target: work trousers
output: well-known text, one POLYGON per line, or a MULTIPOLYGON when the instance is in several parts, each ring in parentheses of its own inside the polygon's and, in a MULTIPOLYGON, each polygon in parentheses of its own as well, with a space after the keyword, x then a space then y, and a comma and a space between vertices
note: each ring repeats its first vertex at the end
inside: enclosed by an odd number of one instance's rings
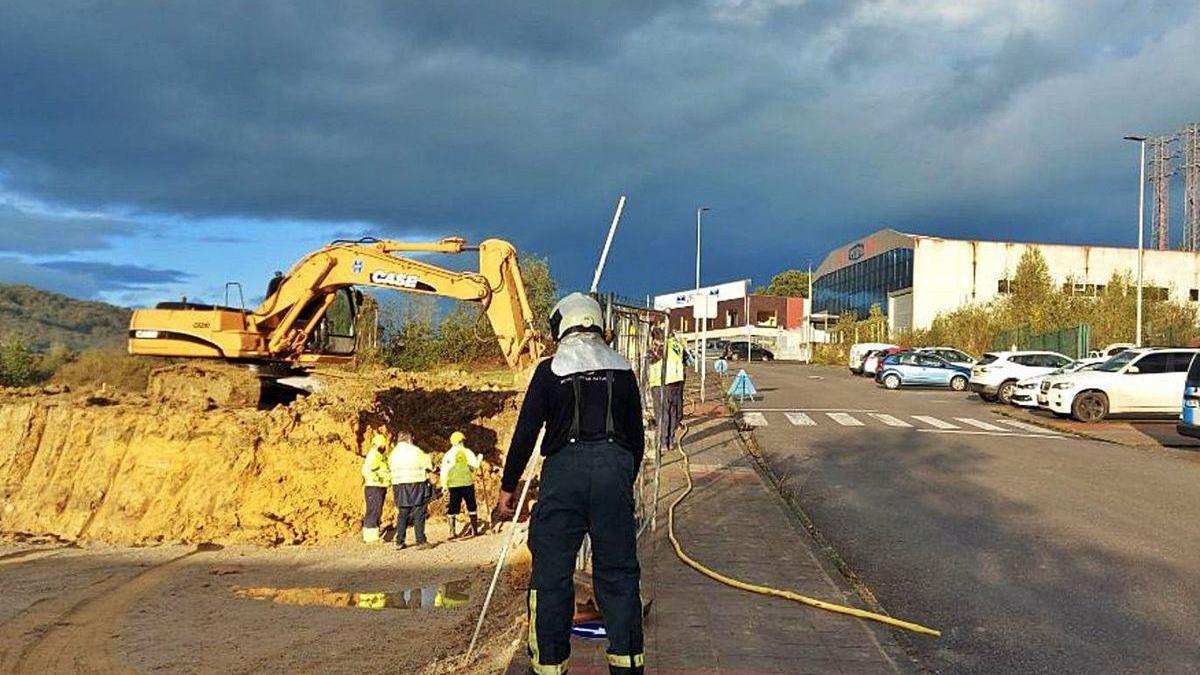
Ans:
POLYGON ((398 512, 396 526, 396 544, 403 544, 406 540, 409 521, 413 523, 417 545, 427 543, 425 528, 428 502, 425 497, 418 503, 414 503, 413 494, 419 490, 419 494, 425 495, 425 486, 421 484, 398 484, 393 486, 393 490, 398 512))
POLYGON ((546 458, 542 470, 539 496, 532 513, 529 540, 533 563, 528 599, 529 613, 529 653, 535 674, 565 673, 570 651, 570 634, 574 609, 574 573, 576 557, 585 533, 591 536, 594 591, 609 637, 608 662, 613 673, 641 673, 644 658, 641 602, 632 487, 637 468, 631 452, 613 442, 571 443, 546 458))
POLYGON ((386 499, 387 488, 378 486, 364 486, 365 510, 363 521, 363 527, 369 529, 373 528, 376 529, 380 527, 384 503, 386 499))
POLYGON ((658 437, 659 446, 662 451, 673 449, 675 440, 675 432, 679 426, 682 418, 683 402, 683 382, 668 383, 665 387, 655 387, 651 391, 658 437))
POLYGON ((448 508, 447 513, 450 515, 458 515, 461 511, 461 507, 465 504, 467 508, 468 514, 473 516, 477 514, 477 507, 476 492, 474 484, 469 486, 451 487, 448 490, 448 508))

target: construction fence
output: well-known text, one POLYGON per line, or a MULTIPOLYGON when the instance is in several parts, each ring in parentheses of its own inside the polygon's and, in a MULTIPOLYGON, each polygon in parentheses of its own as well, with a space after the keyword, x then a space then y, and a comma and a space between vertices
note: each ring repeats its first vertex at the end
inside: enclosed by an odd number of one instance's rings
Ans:
POLYGON ((992 339, 991 348, 996 351, 1019 350, 1033 350, 1057 352, 1075 359, 1084 358, 1088 355, 1090 346, 1091 328, 1089 324, 1081 324, 1074 327, 1038 334, 1033 333, 1029 326, 1010 331, 1001 332, 992 339))

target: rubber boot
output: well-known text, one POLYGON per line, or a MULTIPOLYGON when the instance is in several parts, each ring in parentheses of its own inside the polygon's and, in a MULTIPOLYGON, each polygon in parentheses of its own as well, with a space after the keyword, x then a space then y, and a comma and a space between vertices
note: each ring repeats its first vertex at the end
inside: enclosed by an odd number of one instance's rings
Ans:
POLYGON ((448 539, 453 540, 457 538, 456 529, 456 517, 453 515, 449 515, 448 518, 449 534, 448 539))
POLYGON ((363 528, 362 533, 362 539, 364 543, 378 543, 380 540, 380 533, 379 528, 363 528))
POLYGON ((472 513, 469 517, 470 517, 470 528, 471 536, 474 537, 479 535, 479 523, 477 514, 472 513))

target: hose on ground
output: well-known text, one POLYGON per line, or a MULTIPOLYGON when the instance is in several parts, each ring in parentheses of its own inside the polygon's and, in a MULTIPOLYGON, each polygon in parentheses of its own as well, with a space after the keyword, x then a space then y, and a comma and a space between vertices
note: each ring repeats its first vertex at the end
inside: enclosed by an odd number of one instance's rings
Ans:
POLYGON ((668 536, 678 558, 685 564, 708 577, 734 588, 763 595, 779 597, 824 610, 878 622, 917 633, 939 637, 942 632, 915 623, 860 609, 827 602, 789 591, 749 583, 727 576, 708 567, 688 556, 680 543, 675 531, 675 509, 693 491, 693 486, 688 455, 682 449, 682 439, 689 429, 684 424, 683 433, 675 443, 677 452, 682 456, 686 488, 668 508, 668 536))

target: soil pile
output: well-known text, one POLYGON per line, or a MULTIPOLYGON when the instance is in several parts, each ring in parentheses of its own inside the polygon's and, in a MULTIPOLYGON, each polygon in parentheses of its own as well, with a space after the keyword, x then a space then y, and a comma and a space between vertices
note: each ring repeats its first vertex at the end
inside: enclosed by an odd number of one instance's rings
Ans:
MULTIPOLYGON (((44 390, 8 390, 0 393, 0 533, 50 535, 69 540, 91 539, 126 544, 211 541, 268 544, 320 543, 358 531, 362 508, 360 467, 365 444, 376 430, 413 432, 416 443, 439 458, 454 430, 464 431, 470 446, 486 458, 479 496, 488 508, 495 503, 502 457, 517 415, 518 393, 508 385, 465 373, 419 374, 387 370, 364 374, 336 371, 317 376, 325 385, 320 392, 269 410, 215 405, 214 382, 201 377, 199 394, 191 399, 155 390, 152 395, 44 390)), ((434 505, 433 514, 444 512, 444 501, 434 505)))

